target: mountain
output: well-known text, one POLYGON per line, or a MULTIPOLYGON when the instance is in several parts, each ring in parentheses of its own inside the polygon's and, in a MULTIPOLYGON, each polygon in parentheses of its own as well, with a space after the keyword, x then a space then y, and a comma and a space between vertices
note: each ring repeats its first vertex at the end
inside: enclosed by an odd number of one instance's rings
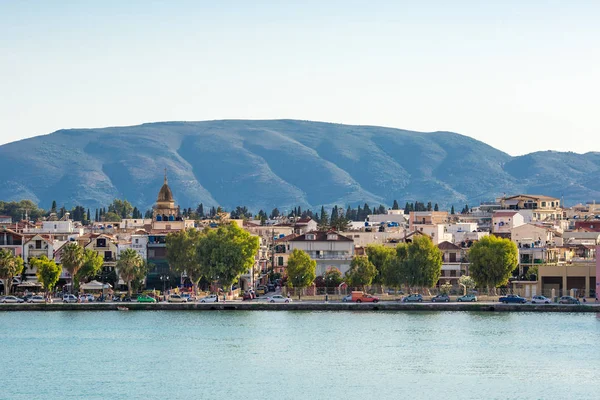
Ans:
POLYGON ((221 205, 228 209, 244 204, 252 210, 293 207, 314 208, 323 205, 391 204, 396 198, 402 206, 406 201, 435 201, 442 207, 472 205, 506 194, 529 193, 563 197, 566 203, 600 199, 600 182, 597 178, 600 167, 600 153, 540 152, 514 157, 474 139, 451 132, 417 132, 373 126, 357 126, 294 120, 220 120, 200 122, 168 122, 97 129, 69 129, 0 146, 0 200, 31 199, 47 209, 54 199, 61 206, 82 205, 91 209, 109 204, 115 198, 125 198, 142 210, 152 207, 163 181, 163 169, 167 168, 169 182, 178 205, 188 207, 221 205))

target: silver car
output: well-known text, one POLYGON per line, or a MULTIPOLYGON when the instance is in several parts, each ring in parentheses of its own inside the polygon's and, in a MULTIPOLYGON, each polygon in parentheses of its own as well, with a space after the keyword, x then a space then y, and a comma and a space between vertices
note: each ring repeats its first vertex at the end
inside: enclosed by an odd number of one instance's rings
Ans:
POLYGON ((14 297, 16 296, 12 296, 8 295, 10 296, 4 296, 1 300, 2 303, 24 303, 24 300, 20 298, 14 297))

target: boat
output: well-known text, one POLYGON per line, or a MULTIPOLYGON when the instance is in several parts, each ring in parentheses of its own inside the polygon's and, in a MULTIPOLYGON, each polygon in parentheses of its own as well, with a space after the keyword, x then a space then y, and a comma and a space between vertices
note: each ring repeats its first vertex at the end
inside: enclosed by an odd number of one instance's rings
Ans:
POLYGON ((129 311, 129 308, 124 306, 117 306, 117 310, 120 311, 129 311))

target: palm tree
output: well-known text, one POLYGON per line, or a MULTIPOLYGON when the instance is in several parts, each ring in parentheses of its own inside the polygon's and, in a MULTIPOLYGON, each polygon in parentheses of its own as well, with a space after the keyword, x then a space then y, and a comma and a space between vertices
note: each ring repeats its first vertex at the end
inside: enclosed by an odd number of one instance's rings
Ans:
POLYGON ((140 279, 144 269, 144 261, 140 255, 134 250, 129 248, 123 251, 120 256, 116 266, 119 276, 127 283, 128 289, 128 295, 131 296, 131 284, 133 280, 140 279))
POLYGON ((14 255, 10 252, 4 249, 0 249, 0 279, 2 279, 4 283, 5 294, 7 295, 10 294, 10 290, 12 285, 13 278, 21 273, 23 269, 23 259, 14 255))
POLYGON ((61 262, 63 267, 70 273, 72 285, 71 286, 71 291, 75 291, 77 283, 76 275, 77 273, 84 263, 84 249, 75 242, 71 242, 64 247, 62 251, 61 258, 61 262))

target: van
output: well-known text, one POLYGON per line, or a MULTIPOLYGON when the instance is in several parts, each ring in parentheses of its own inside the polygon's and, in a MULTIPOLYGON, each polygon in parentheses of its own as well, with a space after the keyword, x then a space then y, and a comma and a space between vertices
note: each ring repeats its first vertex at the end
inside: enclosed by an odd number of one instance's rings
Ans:
POLYGON ((367 294, 361 291, 353 291, 352 294, 352 302, 360 303, 363 302, 371 302, 375 303, 379 302, 379 298, 378 297, 367 294))

